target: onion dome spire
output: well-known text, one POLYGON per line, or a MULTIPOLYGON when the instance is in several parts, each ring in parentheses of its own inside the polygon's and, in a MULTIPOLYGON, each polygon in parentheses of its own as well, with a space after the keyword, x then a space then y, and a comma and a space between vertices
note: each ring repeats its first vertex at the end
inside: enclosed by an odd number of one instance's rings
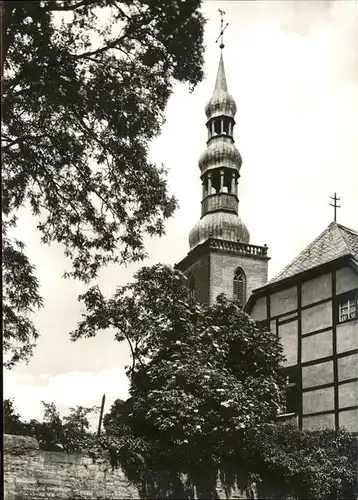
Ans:
MULTIPOLYGON (((206 148, 199 160, 200 175, 202 183, 202 203, 201 218, 191 231, 189 237, 189 244, 191 250, 210 238, 214 238, 248 244, 250 240, 249 232, 238 214, 239 203, 238 194, 238 183, 242 161, 241 156, 234 143, 233 129, 235 124, 236 104, 228 89, 223 59, 222 50, 221 51, 217 75, 213 94, 205 109, 207 120, 208 139, 206 148)), ((220 49, 224 46, 222 41, 223 23, 221 23, 221 40, 220 49)))
POLYGON ((237 110, 235 101, 233 97, 229 94, 227 84, 225 71, 223 57, 221 52, 220 58, 216 81, 213 94, 211 98, 207 104, 205 110, 208 121, 209 120, 217 116, 225 115, 229 117, 234 118, 237 110))
POLYGON ((226 77, 223 58, 222 52, 221 52, 218 70, 215 86, 214 91, 219 91, 221 90, 225 92, 228 92, 226 77))
POLYGON ((234 118, 236 111, 236 104, 233 98, 229 93, 228 90, 222 51, 224 47, 223 38, 223 34, 228 24, 227 22, 224 28, 223 21, 223 17, 225 13, 223 10, 219 9, 221 17, 221 30, 216 42, 220 41, 220 47, 221 51, 219 64, 216 81, 213 94, 205 109, 206 114, 208 121, 216 116, 225 115, 234 118))

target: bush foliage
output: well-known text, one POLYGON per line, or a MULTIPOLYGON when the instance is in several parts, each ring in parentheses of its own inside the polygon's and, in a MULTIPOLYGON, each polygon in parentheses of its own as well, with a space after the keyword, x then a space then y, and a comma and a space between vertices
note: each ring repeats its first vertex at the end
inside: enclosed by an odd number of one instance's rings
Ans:
POLYGON ((90 428, 89 415, 98 413, 98 407, 87 408, 80 406, 70 409, 69 415, 61 418, 59 413, 54 403, 50 403, 42 402, 44 407, 44 414, 42 423, 32 418, 30 421, 22 421, 15 409, 13 400, 8 399, 4 401, 4 429, 5 433, 9 434, 30 436, 37 439, 41 449, 52 451, 58 451, 75 452, 88 451, 96 447, 97 439, 95 433, 91 432, 90 428))
POLYGON ((82 322, 72 335, 73 339, 93 336, 103 329, 112 328, 116 340, 129 342, 133 363, 128 369, 131 397, 127 402, 117 400, 104 420, 105 431, 101 443, 110 450, 113 464, 123 466, 130 479, 138 484, 144 498, 193 498, 194 492, 200 498, 217 498, 217 476, 229 495, 234 487, 255 490, 263 498, 353 498, 354 474, 354 438, 344 431, 326 431, 302 432, 288 424, 278 424, 276 418, 282 404, 284 382, 279 372, 283 358, 282 348, 276 336, 259 326, 235 303, 220 295, 213 306, 199 304, 189 295, 185 276, 177 270, 163 265, 141 268, 130 285, 118 288, 113 297, 106 299, 96 287, 92 288, 82 297, 87 309, 82 322))

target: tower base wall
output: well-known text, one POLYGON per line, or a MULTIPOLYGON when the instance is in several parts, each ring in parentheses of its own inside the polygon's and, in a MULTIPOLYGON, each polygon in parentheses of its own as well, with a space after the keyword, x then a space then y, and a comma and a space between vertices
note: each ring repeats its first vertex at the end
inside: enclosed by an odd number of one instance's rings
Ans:
POLYGON ((213 304, 219 294, 224 293, 229 299, 233 299, 233 283, 235 272, 239 267, 244 271, 246 279, 246 302, 253 290, 267 284, 268 262, 267 247, 263 247, 218 239, 214 238, 210 238, 195 248, 176 266, 184 272, 189 279, 194 278, 195 288, 195 295, 198 301, 209 304, 213 304))

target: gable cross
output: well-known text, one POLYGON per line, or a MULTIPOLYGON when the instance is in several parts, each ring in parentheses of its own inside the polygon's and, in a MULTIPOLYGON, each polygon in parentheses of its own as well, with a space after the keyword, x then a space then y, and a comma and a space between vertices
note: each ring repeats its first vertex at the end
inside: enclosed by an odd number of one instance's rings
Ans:
POLYGON ((333 201, 333 203, 330 203, 330 206, 334 207, 334 222, 336 222, 337 210, 337 208, 339 208, 342 206, 337 204, 337 201, 340 201, 340 197, 337 197, 336 193, 335 192, 333 198, 332 196, 330 197, 333 201))

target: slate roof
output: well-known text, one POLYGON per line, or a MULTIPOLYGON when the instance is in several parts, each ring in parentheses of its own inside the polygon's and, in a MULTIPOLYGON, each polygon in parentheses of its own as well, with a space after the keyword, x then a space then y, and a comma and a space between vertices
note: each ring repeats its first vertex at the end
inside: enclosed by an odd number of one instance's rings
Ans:
POLYGON ((297 274, 337 259, 344 256, 351 256, 358 260, 358 232, 332 221, 325 230, 276 276, 268 282, 268 285, 272 284, 293 276, 297 274))

